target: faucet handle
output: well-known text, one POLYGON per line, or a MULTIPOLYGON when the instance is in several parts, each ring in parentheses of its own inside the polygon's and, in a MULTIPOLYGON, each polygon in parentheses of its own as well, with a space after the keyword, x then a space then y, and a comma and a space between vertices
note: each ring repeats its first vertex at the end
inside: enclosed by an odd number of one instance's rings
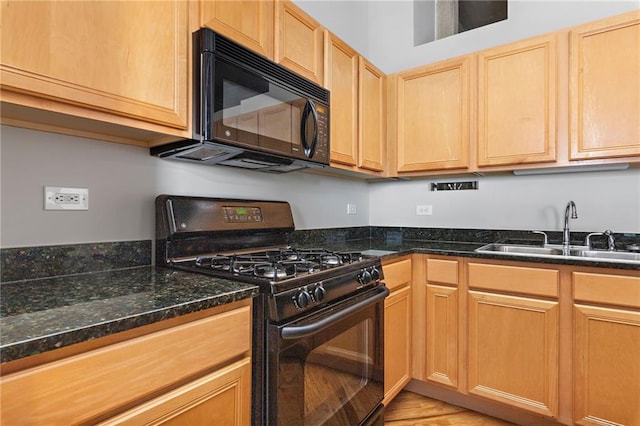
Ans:
POLYGON ((611 230, 606 230, 602 232, 598 232, 590 233, 586 236, 585 241, 585 246, 586 246, 590 249, 592 249, 591 242, 591 237, 594 236, 606 236, 607 238, 608 250, 611 251, 615 250, 615 239, 613 234, 611 230))
POLYGON ((540 234, 544 236, 543 246, 547 246, 548 244, 548 236, 546 233, 546 232, 535 230, 537 231, 530 231, 535 234, 540 234))
POLYGON ((594 232, 588 234, 585 239, 584 245, 588 247, 589 250, 593 249, 592 248, 591 241, 591 237, 594 236, 601 236, 605 234, 601 232, 594 232))
POLYGON ((615 238, 611 230, 608 229, 603 232, 603 235, 607 236, 608 248, 609 251, 614 251, 615 249, 615 238))

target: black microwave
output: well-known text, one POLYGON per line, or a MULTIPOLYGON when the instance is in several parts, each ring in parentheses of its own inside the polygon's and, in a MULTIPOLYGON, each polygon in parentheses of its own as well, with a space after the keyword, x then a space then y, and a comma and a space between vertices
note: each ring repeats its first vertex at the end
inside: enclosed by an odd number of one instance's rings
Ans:
POLYGON ((210 164, 218 164, 279 173, 310 167, 323 167, 329 164, 330 146, 329 141, 330 95, 329 91, 256 53, 207 28, 202 28, 193 34, 194 57, 193 76, 193 138, 151 148, 151 154, 163 158, 210 164))

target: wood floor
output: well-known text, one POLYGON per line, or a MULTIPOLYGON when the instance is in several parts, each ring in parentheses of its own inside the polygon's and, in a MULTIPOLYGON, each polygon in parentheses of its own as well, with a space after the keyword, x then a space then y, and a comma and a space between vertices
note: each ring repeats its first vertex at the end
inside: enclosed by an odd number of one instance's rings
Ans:
POLYGON ((408 391, 402 391, 385 409, 385 426, 411 426, 438 425, 495 426, 505 426, 514 424, 494 418, 440 401, 422 396, 408 391))

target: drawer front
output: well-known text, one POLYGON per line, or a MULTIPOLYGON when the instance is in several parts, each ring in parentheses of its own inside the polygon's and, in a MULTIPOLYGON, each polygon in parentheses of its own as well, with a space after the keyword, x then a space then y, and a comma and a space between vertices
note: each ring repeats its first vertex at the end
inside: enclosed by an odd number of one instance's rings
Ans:
POLYGON ((599 303, 637 308, 640 308, 640 277, 625 276, 617 275, 573 272, 574 300, 584 302, 599 303))
POLYGON ((2 424, 19 424, 23 425, 40 424, 78 424, 117 409, 158 391, 175 385, 179 382, 249 352, 251 345, 251 306, 240 308, 133 339, 8 375, 1 379, 2 405, 2 424))
POLYGON ((384 281, 390 291, 403 286, 410 285, 412 278, 412 267, 410 258, 401 261, 385 264, 383 266, 384 281))
POLYGON ((457 260, 427 259, 427 281, 430 283, 438 283, 458 286, 458 266, 459 264, 457 260))
POLYGON ((558 270, 508 266, 504 265, 469 263, 468 268, 468 280, 470 288, 501 291, 506 292, 540 296, 547 297, 558 297, 559 291, 559 282, 560 274, 558 270))

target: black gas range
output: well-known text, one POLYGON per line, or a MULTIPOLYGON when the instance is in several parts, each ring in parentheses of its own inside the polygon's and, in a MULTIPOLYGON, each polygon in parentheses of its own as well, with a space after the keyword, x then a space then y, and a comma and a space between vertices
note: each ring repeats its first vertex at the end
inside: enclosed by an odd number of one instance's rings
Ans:
POLYGON ((260 293, 254 302, 253 391, 253 424, 257 426, 274 425, 329 425, 344 426, 382 424, 383 372, 382 334, 383 330, 383 300, 389 292, 384 285, 382 267, 379 258, 363 256, 360 252, 328 250, 324 248, 291 247, 288 243, 289 235, 295 230, 291 207, 287 202, 160 195, 156 200, 156 265, 259 285, 260 293), (341 397, 325 398, 332 393, 341 397), (340 383, 336 389, 330 387, 340 383))

